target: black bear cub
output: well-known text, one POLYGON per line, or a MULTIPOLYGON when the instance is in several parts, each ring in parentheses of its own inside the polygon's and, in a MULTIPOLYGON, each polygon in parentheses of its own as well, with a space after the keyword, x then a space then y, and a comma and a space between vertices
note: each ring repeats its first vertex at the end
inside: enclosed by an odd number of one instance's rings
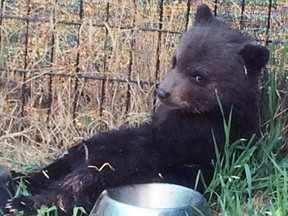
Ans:
POLYGON ((9 201, 6 206, 11 215, 17 211, 23 211, 28 215, 34 214, 41 205, 54 206, 58 207, 60 215, 70 215, 74 206, 82 206, 89 212, 100 194, 105 188, 121 186, 131 184, 155 182, 168 182, 193 187, 199 170, 201 170, 207 185, 211 181, 214 171, 211 161, 215 158, 215 142, 221 152, 225 142, 223 122, 223 114, 218 106, 220 101, 226 118, 232 111, 232 118, 230 140, 232 142, 241 138, 248 139, 259 132, 258 99, 258 84, 261 68, 265 66, 269 58, 269 52, 265 47, 255 44, 250 38, 231 28, 213 16, 208 6, 202 5, 198 7, 193 27, 184 33, 172 59, 170 71, 156 91, 159 101, 159 105, 153 115, 151 122, 145 123, 138 127, 128 127, 99 133, 69 149, 67 153, 48 166, 36 173, 32 173, 25 178, 28 183, 28 188, 32 195, 15 198, 9 201))

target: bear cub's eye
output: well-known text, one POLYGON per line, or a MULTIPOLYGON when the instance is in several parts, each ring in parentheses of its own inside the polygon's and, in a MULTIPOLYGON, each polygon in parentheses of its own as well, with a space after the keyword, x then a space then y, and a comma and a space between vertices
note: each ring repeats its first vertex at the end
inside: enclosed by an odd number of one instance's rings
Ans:
POLYGON ((199 83, 203 81, 204 80, 202 76, 199 75, 195 76, 195 78, 196 82, 200 82, 199 83))
POLYGON ((191 78, 194 82, 198 83, 202 83, 204 81, 204 77, 201 75, 198 74, 200 73, 192 73, 194 74, 190 74, 190 80, 191 78))

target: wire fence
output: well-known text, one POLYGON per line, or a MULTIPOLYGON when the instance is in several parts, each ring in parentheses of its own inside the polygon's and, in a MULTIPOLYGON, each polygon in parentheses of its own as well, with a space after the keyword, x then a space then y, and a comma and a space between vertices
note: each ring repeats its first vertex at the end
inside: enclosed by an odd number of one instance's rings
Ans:
MULTIPOLYGON (((192 22, 197 6, 203 1, 197 0, 177 0, 142 1, 130 0, 123 1, 75 0, 71 1, 57 0, 44 1, 38 0, 1 0, 0 17, 0 65, 2 76, 2 85, 15 90, 17 95, 12 101, 18 104, 20 118, 28 115, 32 108, 45 113, 46 121, 50 121, 52 115, 56 115, 59 108, 59 102, 63 103, 76 125, 80 116, 87 115, 97 118, 107 114, 112 115, 126 116, 132 112, 143 112, 152 108, 155 103, 155 98, 153 90, 167 70, 171 56, 182 32, 186 30, 192 22)), ((287 39, 288 6, 285 1, 240 0, 230 1, 211 0, 206 2, 213 10, 214 15, 228 21, 233 26, 251 34, 264 44, 279 46, 287 39)))

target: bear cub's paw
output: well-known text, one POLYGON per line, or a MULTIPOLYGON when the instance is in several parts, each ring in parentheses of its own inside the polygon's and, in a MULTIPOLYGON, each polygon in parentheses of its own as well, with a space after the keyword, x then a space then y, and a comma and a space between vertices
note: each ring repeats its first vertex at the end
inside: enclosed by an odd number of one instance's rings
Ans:
POLYGON ((34 202, 36 201, 32 198, 34 197, 26 196, 21 196, 19 197, 13 198, 9 200, 8 201, 5 207, 5 208, 7 215, 15 215, 19 212, 24 212, 26 216, 27 215, 32 215, 37 213, 37 209, 41 206, 39 206, 39 202, 34 202))

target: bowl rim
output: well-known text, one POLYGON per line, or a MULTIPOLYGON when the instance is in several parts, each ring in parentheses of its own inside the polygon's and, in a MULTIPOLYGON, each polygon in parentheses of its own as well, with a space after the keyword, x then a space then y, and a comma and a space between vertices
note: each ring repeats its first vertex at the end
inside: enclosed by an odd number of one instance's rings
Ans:
POLYGON ((103 191, 97 200, 95 204, 95 207, 98 202, 104 198, 108 199, 118 204, 136 208, 138 209, 155 210, 164 210, 168 211, 173 209, 174 210, 179 210, 185 208, 191 207, 194 209, 198 209, 197 206, 193 205, 192 204, 188 205, 183 204, 183 206, 171 207, 166 207, 162 208, 158 207, 145 207, 137 205, 126 203, 128 202, 123 202, 111 197, 109 194, 110 191, 110 193, 114 190, 116 190, 124 188, 131 188, 137 186, 156 185, 166 186, 170 186, 174 187, 178 189, 180 188, 193 193, 198 197, 199 197, 199 200, 203 202, 202 205, 204 207, 210 207, 208 203, 204 197, 201 193, 191 188, 190 188, 180 185, 169 183, 165 183, 154 182, 150 183, 140 183, 128 185, 112 188, 108 188, 103 191))

